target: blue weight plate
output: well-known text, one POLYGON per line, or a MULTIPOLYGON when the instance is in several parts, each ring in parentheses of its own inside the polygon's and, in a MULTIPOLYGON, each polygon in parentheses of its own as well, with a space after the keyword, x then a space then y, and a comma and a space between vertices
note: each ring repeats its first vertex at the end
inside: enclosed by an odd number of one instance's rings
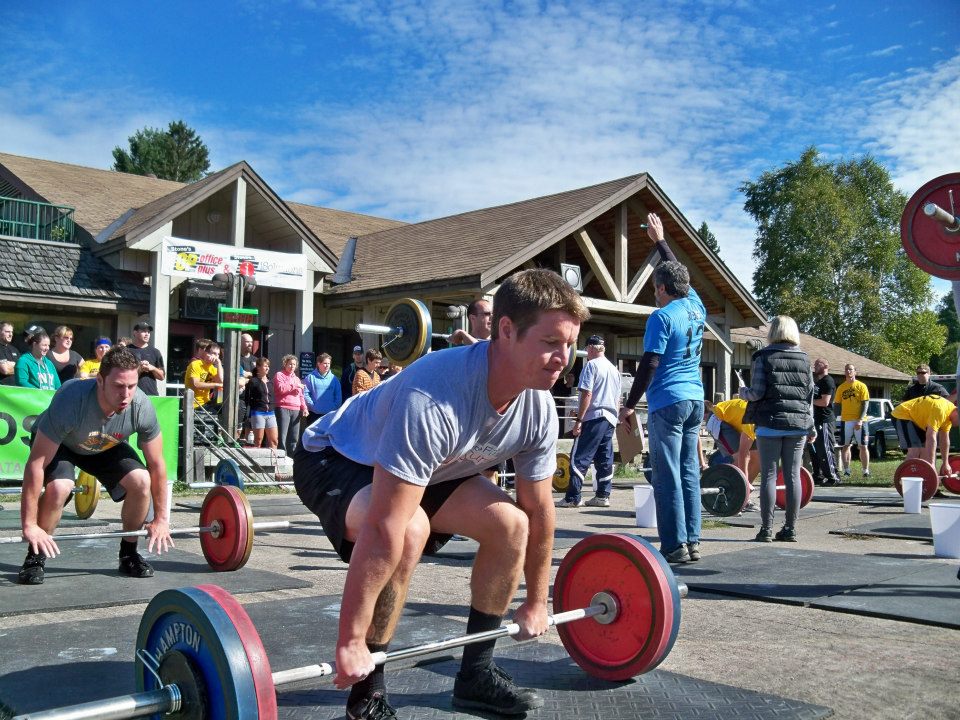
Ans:
POLYGON ((229 458, 224 458, 219 461, 215 469, 214 480, 217 485, 222 485, 238 487, 241 491, 245 488, 239 463, 229 458))
MULTIPOLYGON (((215 598, 198 588, 183 588, 162 591, 151 600, 142 616, 137 637, 137 649, 144 649, 159 661, 167 650, 176 650, 188 657, 203 676, 207 698, 206 717, 210 720, 251 720, 259 717, 257 692, 252 670, 243 641, 229 615, 215 598)), ((138 691, 158 689, 157 681, 141 662, 136 662, 135 680, 138 691)))

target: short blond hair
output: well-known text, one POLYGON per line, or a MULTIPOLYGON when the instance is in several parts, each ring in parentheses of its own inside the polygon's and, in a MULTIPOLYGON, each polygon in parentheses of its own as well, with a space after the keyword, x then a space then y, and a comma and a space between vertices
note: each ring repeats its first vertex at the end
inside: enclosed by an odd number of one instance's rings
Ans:
POLYGON ((795 321, 792 317, 784 315, 779 315, 773 319, 770 325, 767 336, 768 344, 777 343, 784 343, 796 346, 800 345, 800 335, 798 327, 795 321))

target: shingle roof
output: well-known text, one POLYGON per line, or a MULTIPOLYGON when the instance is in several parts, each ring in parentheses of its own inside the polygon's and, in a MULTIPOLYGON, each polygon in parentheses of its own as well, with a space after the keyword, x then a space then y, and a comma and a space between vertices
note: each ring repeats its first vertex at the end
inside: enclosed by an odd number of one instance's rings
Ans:
POLYGON ((38 194, 40 201, 75 207, 74 220, 94 237, 127 211, 135 209, 184 187, 182 183, 32 158, 0 153, 0 163, 38 194))
POLYGON ((385 230, 359 238, 354 269, 355 280, 332 291, 350 293, 397 286, 412 285, 427 279, 451 279, 476 277, 557 229, 643 176, 636 175, 588 187, 385 230))
POLYGON ((287 206, 297 214, 314 233, 338 258, 341 254, 349 236, 359 236, 378 232, 387 229, 407 225, 403 222, 328 208, 319 207, 286 201, 287 206))
MULTIPOLYGON (((909 381, 913 376, 889 367, 810 335, 801 333, 801 347, 808 355, 811 361, 821 356, 828 362, 830 375, 842 374, 844 366, 848 363, 852 363, 856 366, 857 378, 870 378, 888 380, 899 382, 909 381)), ((748 327, 731 330, 731 336, 734 341, 743 343, 750 339, 758 339, 765 343, 769 325, 765 325, 757 328, 748 327)))
POLYGON ((143 274, 117 270, 88 250, 77 245, 22 240, 0 239, 0 256, 4 257, 0 265, 0 291, 11 291, 25 296, 36 295, 47 299, 56 298, 104 301, 141 310, 149 306, 149 291, 143 284, 143 274))

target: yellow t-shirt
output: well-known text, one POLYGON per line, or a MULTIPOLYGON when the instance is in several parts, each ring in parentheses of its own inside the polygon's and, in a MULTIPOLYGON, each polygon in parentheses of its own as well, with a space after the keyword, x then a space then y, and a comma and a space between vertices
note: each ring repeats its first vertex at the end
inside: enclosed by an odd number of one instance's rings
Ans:
POLYGON ((86 360, 81 363, 78 370, 78 377, 81 373, 91 377, 97 375, 99 372, 101 361, 94 359, 86 360))
POLYGON ((743 417, 747 407, 747 401, 737 398, 714 404, 714 413, 721 421, 730 425, 739 432, 747 434, 752 440, 756 440, 755 428, 754 424, 743 424, 743 417))
POLYGON ((953 427, 949 417, 956 406, 949 401, 939 396, 924 396, 903 402, 892 411, 892 417, 903 420, 909 420, 922 429, 932 427, 935 432, 948 431, 953 427))
POLYGON ((213 382, 217 375, 217 369, 215 365, 205 363, 202 360, 196 359, 189 363, 184 378, 184 384, 186 388, 193 389, 195 394, 194 401, 194 407, 197 408, 207 404, 211 400, 212 389, 208 388, 204 389, 195 389, 193 383, 195 379, 201 382, 213 382))
POLYGON ((841 409, 840 420, 845 421, 853 421, 861 419, 864 404, 870 398, 867 386, 858 380, 844 382, 837 387, 836 394, 836 401, 840 403, 841 409))

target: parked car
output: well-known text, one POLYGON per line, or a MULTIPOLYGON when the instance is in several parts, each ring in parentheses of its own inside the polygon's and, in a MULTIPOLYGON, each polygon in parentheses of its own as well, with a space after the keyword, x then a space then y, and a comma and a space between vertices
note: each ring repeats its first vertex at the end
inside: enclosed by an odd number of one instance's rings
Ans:
MULTIPOLYGON (((869 448, 871 459, 881 459, 885 456, 887 449, 897 449, 899 442, 892 417, 893 403, 887 399, 869 399, 865 422, 869 439, 869 448)), ((843 421, 839 419, 839 404, 835 408, 837 416, 837 439, 838 445, 842 443, 843 437, 843 421)))

